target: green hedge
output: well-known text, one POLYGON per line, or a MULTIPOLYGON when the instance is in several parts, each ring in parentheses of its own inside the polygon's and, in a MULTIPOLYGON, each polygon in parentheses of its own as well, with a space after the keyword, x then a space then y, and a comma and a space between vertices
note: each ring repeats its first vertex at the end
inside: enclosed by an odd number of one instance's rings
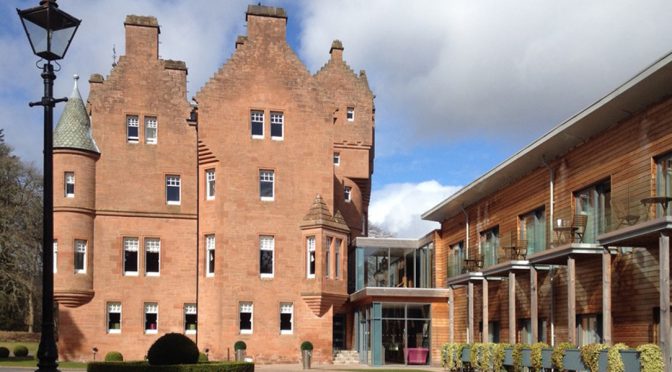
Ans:
POLYGON ((151 371, 174 372, 254 372, 254 364, 241 362, 213 362, 183 365, 150 366, 146 361, 137 361, 135 362, 92 362, 87 365, 87 372, 142 372, 151 371))

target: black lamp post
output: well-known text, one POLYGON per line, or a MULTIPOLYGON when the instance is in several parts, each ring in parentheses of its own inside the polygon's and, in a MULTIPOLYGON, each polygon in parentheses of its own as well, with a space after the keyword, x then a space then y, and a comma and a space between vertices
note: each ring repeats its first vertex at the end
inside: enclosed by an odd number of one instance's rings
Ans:
POLYGON ((57 0, 41 0, 38 7, 17 11, 34 53, 46 61, 42 67, 42 76, 44 83, 44 95, 40 101, 29 103, 30 108, 37 105, 44 107, 44 145, 43 216, 42 259, 43 263, 42 284, 42 315, 41 338, 37 354, 38 358, 38 371, 58 371, 58 365, 57 361, 58 353, 55 338, 53 308, 53 199, 53 108, 56 103, 67 101, 67 98, 53 99, 53 81, 56 77, 51 61, 62 59, 65 55, 72 39, 81 21, 58 9, 57 0))

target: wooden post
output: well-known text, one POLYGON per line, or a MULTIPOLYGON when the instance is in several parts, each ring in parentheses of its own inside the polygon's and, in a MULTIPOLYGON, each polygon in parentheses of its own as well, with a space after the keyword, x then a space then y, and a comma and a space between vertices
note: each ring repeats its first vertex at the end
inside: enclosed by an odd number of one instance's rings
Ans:
POLYGON ((669 240, 669 236, 661 234, 659 241, 659 254, 660 276, 660 321, 659 325, 660 343, 660 347, 663 355, 663 359, 665 367, 664 370, 669 372, 672 368, 672 353, 670 341, 670 266, 669 240))
POLYGON ((532 267, 530 269, 530 306, 531 328, 531 333, 532 343, 536 343, 539 338, 538 335, 539 334, 538 325, 538 291, 537 287, 538 279, 537 272, 536 268, 532 267))
POLYGON ((473 282, 469 281, 468 284, 468 320, 467 339, 467 343, 474 342, 474 291, 473 282))
POLYGON ((509 343, 514 344, 516 343, 516 315, 515 286, 515 272, 509 272, 508 286, 509 292, 508 310, 509 316, 509 343))
POLYGON ((602 255, 602 295, 603 297, 602 302, 603 324, 602 326, 604 339, 603 344, 612 345, 612 327, 611 296, 611 276, 612 272, 611 255, 607 247, 605 248, 602 255))
POLYGON ((575 291, 576 287, 575 259, 570 256, 567 260, 567 269, 568 301, 568 319, 567 323, 568 331, 568 341, 576 346, 577 341, 576 336, 576 295, 575 291))
POLYGON ((453 287, 449 288, 449 326, 450 330, 449 331, 449 338, 451 343, 454 343, 454 328, 455 324, 454 319, 454 292, 453 287))
POLYGON ((482 282, 482 295, 483 299, 482 310, 482 338, 481 342, 489 342, 489 327, 488 304, 488 282, 485 277, 482 282))

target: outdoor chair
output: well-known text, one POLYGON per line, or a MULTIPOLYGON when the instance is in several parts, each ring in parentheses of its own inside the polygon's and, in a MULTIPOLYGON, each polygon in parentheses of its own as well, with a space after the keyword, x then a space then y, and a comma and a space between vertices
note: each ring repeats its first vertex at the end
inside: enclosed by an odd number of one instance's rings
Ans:
POLYGON ((574 234, 579 242, 583 242, 584 234, 586 229, 587 221, 588 216, 584 214, 575 215, 571 226, 573 234, 574 234))

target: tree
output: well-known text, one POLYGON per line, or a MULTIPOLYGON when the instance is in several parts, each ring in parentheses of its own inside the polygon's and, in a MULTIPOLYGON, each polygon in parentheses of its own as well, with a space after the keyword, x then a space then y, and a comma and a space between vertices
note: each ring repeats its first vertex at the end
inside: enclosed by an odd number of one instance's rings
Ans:
POLYGON ((42 178, 33 166, 22 162, 17 156, 13 155, 11 147, 5 143, 3 130, 0 128, 0 328, 10 330, 33 330, 34 319, 39 319, 40 299, 41 252, 42 210, 42 178))

